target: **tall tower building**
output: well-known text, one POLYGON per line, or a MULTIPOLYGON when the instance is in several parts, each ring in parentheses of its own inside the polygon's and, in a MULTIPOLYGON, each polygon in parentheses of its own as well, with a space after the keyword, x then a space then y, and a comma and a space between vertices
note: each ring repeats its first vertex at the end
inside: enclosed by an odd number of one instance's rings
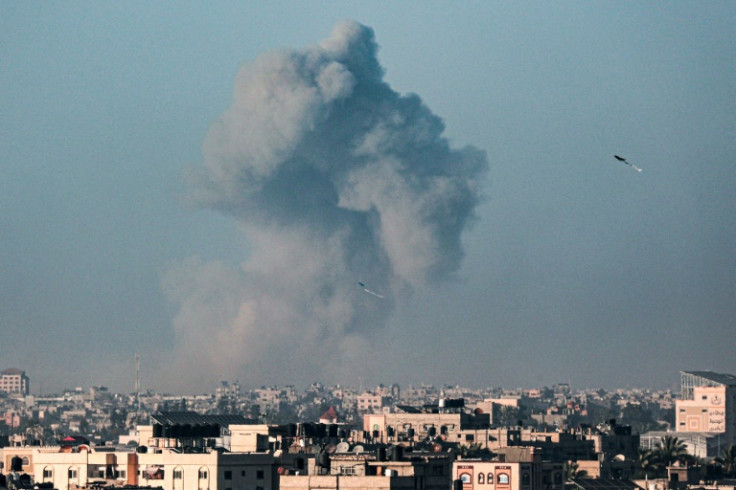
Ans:
POLYGON ((704 432, 717 434, 722 438, 720 443, 726 447, 736 443, 736 376, 729 374, 722 374, 709 371, 681 371, 681 396, 676 402, 676 432, 704 432))

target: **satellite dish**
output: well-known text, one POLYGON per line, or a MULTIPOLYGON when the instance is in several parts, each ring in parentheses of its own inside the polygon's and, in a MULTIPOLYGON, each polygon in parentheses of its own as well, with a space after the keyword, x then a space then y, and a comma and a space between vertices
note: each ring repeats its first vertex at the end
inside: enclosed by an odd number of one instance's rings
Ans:
POLYGON ((360 454, 364 452, 364 447, 361 445, 357 445, 353 448, 352 452, 355 454, 360 454))
POLYGON ((349 445, 347 442, 343 441, 343 442, 338 443, 336 447, 336 453, 345 453, 349 452, 349 445))

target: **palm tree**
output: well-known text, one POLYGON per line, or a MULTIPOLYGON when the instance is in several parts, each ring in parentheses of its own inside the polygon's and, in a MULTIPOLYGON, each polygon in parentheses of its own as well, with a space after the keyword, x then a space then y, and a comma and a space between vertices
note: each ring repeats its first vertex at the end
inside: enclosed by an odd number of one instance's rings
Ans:
POLYGON ((647 449, 639 447, 637 451, 637 466, 641 476, 648 477, 652 475, 656 470, 656 466, 657 462, 656 454, 651 449, 647 449))
POLYGON ((715 460, 723 469, 725 476, 736 476, 736 445, 732 445, 728 448, 723 449, 721 456, 715 458, 715 460))
POLYGON ((672 465, 676 461, 681 461, 688 455, 686 444, 675 436, 663 436, 657 446, 657 450, 656 454, 660 462, 665 468, 672 465))

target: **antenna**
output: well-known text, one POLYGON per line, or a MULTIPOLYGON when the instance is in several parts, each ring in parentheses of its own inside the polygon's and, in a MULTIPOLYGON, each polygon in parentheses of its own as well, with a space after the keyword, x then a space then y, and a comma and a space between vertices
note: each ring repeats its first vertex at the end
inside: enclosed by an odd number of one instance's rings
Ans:
POLYGON ((136 377, 135 382, 136 406, 136 420, 139 420, 140 416, 140 356, 137 352, 135 355, 135 373, 136 377))

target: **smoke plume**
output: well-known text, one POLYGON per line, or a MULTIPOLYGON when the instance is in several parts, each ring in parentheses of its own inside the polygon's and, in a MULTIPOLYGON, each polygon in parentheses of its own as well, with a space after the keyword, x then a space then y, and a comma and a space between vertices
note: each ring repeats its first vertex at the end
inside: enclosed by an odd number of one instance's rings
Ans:
POLYGON ((348 368, 345 377, 362 368, 359 353, 366 351, 403 293, 456 272, 462 259, 461 237, 479 200, 479 181, 487 167, 485 152, 469 147, 454 150, 443 135, 444 123, 425 106, 417 95, 399 95, 384 81, 373 30, 356 22, 339 22, 328 39, 302 50, 268 52, 241 69, 236 77, 232 104, 208 133, 203 144, 204 164, 190 175, 192 197, 199 204, 233 216, 246 233, 249 253, 239 268, 192 259, 172 267, 164 279, 165 290, 181 308, 174 321, 178 359, 199 359, 196 369, 211 373, 217 379, 242 379, 263 383, 312 381, 348 368), (384 298, 365 292, 359 281, 384 298))

